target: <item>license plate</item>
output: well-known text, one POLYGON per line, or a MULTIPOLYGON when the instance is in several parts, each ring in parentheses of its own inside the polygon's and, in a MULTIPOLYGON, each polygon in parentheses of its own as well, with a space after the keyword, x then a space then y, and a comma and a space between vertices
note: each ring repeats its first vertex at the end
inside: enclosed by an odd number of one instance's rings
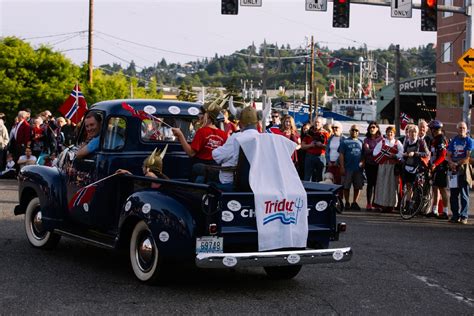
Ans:
POLYGON ((196 253, 223 253, 223 237, 205 236, 196 239, 196 253))

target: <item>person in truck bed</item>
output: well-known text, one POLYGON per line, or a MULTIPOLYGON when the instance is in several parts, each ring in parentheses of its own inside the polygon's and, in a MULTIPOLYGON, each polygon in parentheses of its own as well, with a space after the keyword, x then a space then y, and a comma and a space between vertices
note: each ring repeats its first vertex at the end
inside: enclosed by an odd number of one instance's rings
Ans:
MULTIPOLYGON (((169 178, 162 172, 163 168, 163 159, 165 154, 167 150, 167 146, 161 151, 157 151, 157 148, 144 160, 142 169, 144 176, 154 178, 164 179, 168 180, 169 178)), ((132 174, 129 170, 123 169, 119 169, 115 172, 118 174, 127 174, 131 175, 132 174)), ((161 184, 157 183, 152 183, 150 188, 159 188, 161 184)))
MULTIPOLYGON (((215 161, 223 167, 236 167, 238 162, 240 147, 238 139, 252 138, 256 137, 259 133, 257 130, 257 126, 258 118, 256 109, 250 106, 248 106, 241 111, 239 118, 239 124, 241 131, 233 134, 229 138, 223 146, 217 148, 212 151, 212 156, 215 161)), ((233 187, 234 175, 232 171, 227 171, 221 170, 219 174, 219 184, 217 185, 221 190, 231 191, 233 187)))

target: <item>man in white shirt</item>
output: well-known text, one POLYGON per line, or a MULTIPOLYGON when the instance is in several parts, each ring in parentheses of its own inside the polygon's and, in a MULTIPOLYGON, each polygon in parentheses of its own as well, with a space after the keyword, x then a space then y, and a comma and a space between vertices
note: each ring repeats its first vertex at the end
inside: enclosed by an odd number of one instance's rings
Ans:
POLYGON ((20 169, 25 166, 28 165, 32 165, 36 164, 37 159, 36 157, 32 155, 32 151, 28 146, 25 150, 25 155, 20 156, 17 162, 18 165, 20 169))
MULTIPOLYGON (((236 140, 242 140, 248 138, 253 138, 258 135, 257 126, 258 119, 256 110, 251 106, 244 108, 240 114, 239 123, 241 131, 233 133, 227 140, 224 145, 217 148, 212 151, 212 156, 214 160, 223 167, 233 167, 237 166, 240 148, 239 142, 236 140)), ((219 180, 223 190, 232 190, 232 186, 234 179, 234 175, 232 171, 223 171, 221 170, 219 174, 219 180)))

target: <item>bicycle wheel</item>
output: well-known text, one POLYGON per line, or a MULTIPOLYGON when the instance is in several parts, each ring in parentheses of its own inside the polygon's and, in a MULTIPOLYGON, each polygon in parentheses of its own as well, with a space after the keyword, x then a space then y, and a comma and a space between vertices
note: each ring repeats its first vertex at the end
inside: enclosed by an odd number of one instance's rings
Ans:
POLYGON ((412 188, 413 192, 412 197, 408 202, 408 197, 406 186, 404 186, 403 195, 400 205, 400 216, 405 220, 411 219, 419 213, 423 205, 423 200, 422 202, 423 195, 422 188, 416 186, 412 188))

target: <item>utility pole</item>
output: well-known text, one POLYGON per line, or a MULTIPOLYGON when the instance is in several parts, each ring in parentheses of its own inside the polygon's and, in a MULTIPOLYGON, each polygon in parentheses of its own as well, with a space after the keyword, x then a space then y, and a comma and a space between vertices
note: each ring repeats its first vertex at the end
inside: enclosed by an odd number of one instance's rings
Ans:
POLYGON ((313 115, 312 106, 315 99, 314 94, 315 94, 314 81, 314 36, 311 36, 311 48, 310 75, 310 90, 311 92, 309 98, 309 117, 311 122, 312 120, 312 113, 313 115))
POLYGON ((395 63, 396 61, 395 69, 394 90, 395 90, 394 111, 395 113, 394 122, 396 130, 396 137, 400 137, 400 71, 399 73, 400 65, 400 45, 396 44, 396 54, 395 63))
MULTIPOLYGON (((472 38, 473 34, 472 29, 472 15, 474 7, 472 0, 468 0, 466 6, 466 29, 465 48, 471 48, 473 43, 473 39, 472 38)), ((463 120, 466 124, 468 133, 472 138, 471 127, 471 120, 470 97, 470 91, 464 91, 463 95, 464 99, 463 108, 463 120)))
POLYGON ((94 0, 89 0, 89 19, 88 40, 88 81, 91 86, 93 82, 93 28, 93 6, 94 0))

